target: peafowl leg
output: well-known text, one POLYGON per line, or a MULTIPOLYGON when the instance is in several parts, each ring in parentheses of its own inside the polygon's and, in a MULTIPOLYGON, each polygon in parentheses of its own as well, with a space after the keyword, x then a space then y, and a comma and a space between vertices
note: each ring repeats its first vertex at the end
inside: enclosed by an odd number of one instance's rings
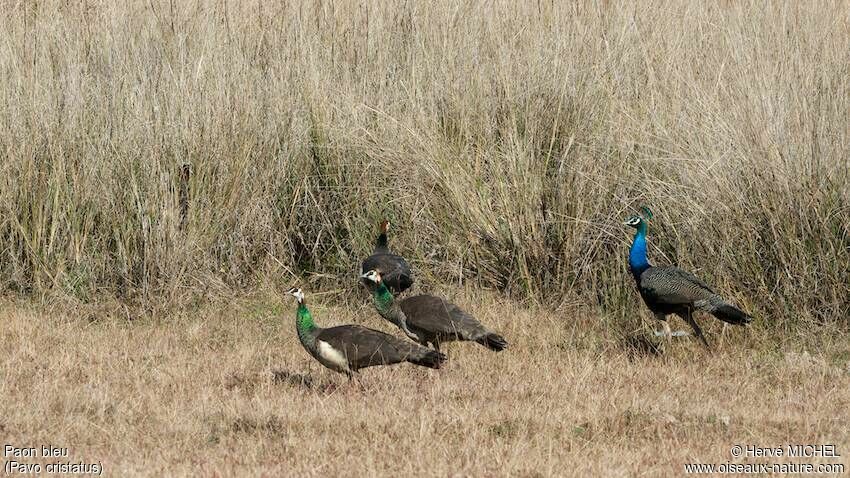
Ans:
POLYGON ((666 319, 666 315, 660 313, 656 313, 655 318, 661 323, 662 327, 662 331, 655 330, 655 336, 663 336, 668 345, 672 343, 672 332, 670 327, 666 319))
POLYGON ((348 390, 352 390, 352 387, 355 387, 361 391, 365 391, 366 389, 361 379, 360 374, 355 371, 349 374, 348 390))
POLYGON ((693 317, 693 312, 690 310, 688 310, 683 317, 689 324, 693 329, 695 334, 702 342, 706 348, 711 349, 701 329, 693 317))

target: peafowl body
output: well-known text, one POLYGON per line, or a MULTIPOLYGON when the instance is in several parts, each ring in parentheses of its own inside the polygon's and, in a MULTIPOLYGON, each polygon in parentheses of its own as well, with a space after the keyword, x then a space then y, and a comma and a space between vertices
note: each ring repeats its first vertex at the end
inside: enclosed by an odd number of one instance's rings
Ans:
POLYGON ((361 268, 361 275, 370 270, 380 270, 385 272, 384 281, 389 289, 396 294, 400 293, 412 286, 413 282, 412 274, 409 266, 406 260, 402 257, 392 253, 388 247, 387 233, 389 228, 389 222, 385 220, 380 224, 380 232, 376 240, 376 245, 373 254, 363 261, 361 268))
POLYGON ((321 328, 316 325, 311 314, 304 301, 304 295, 300 289, 293 288, 288 291, 299 301, 296 316, 296 331, 300 341, 307 352, 327 368, 347 375, 350 379, 359 369, 372 366, 394 364, 407 361, 413 364, 438 369, 446 359, 445 355, 416 344, 373 329, 355 325, 345 325, 328 328, 321 328))
POLYGON ((400 328, 412 339, 423 345, 432 344, 437 351, 441 343, 453 341, 474 341, 494 351, 504 350, 508 344, 503 337, 489 330, 471 315, 456 305, 436 296, 423 294, 396 301, 384 283, 379 271, 371 270, 362 276, 370 282, 373 293, 373 302, 380 315, 400 328))
MULTIPOLYGON (((628 218, 624 223, 637 229, 629 254, 629 266, 640 294, 646 304, 659 320, 666 321, 666 315, 675 314, 685 319, 705 346, 709 345, 692 313, 697 310, 706 312, 725 322, 736 325, 746 325, 752 320, 751 316, 722 298, 711 287, 691 273, 676 267, 655 267, 648 263, 646 252, 647 219, 635 215, 628 218)), ((651 213, 645 209, 646 214, 651 218, 651 213)))

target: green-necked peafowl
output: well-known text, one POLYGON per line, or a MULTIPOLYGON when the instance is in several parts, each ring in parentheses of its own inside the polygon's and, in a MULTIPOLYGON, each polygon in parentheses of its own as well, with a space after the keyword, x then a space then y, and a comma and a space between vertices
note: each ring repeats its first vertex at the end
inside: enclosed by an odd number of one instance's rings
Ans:
POLYGON ((361 277, 370 282, 373 293, 373 302, 380 315, 400 328, 411 338, 423 345, 430 343, 439 351, 440 343, 454 341, 473 341, 481 344, 494 351, 501 351, 507 347, 507 342, 503 337, 487 329, 472 316, 455 305, 441 298, 430 295, 417 295, 397 302, 385 284, 379 270, 370 270, 361 277))
POLYGON ((676 314, 686 320, 698 338, 708 347, 708 343, 692 314, 697 310, 708 312, 724 322, 737 325, 745 325, 752 320, 751 316, 728 302, 716 293, 705 283, 689 272, 672 266, 658 267, 650 265, 647 259, 646 248, 647 221, 651 218, 651 212, 645 206, 642 210, 645 216, 633 215, 623 223, 637 229, 629 254, 629 266, 643 300, 658 320, 663 321, 669 338, 670 333, 666 321, 667 314, 676 314))
POLYGON ((413 284, 413 280, 410 268, 408 264, 404 258, 398 255, 392 254, 388 247, 387 233, 389 228, 389 222, 385 220, 380 223, 380 232, 377 238, 375 249, 372 255, 362 262, 361 274, 373 269, 385 271, 384 281, 393 293, 397 294, 403 292, 413 284))
POLYGON ((379 365, 389 365, 407 361, 414 364, 431 368, 439 368, 446 359, 445 355, 422 346, 373 329, 355 325, 345 325, 328 328, 320 328, 315 324, 312 316, 305 303, 303 292, 297 288, 291 288, 288 292, 299 301, 296 316, 296 329, 300 342, 309 353, 324 366, 330 369, 347 375, 349 379, 361 368, 379 365))

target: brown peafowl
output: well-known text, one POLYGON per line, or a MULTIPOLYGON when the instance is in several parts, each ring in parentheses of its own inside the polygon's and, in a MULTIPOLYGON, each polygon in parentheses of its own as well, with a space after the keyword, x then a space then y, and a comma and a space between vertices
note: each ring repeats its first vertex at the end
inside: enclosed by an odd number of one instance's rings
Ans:
POLYGON ((438 351, 442 342, 459 341, 475 341, 494 351, 501 351, 509 345, 503 337, 487 329, 472 316, 455 305, 441 298, 430 295, 419 295, 396 301, 382 279, 380 272, 376 270, 370 270, 361 277, 370 282, 373 293, 373 302, 380 315, 400 328, 412 339, 423 345, 431 343, 438 351))
POLYGON ((320 328, 315 324, 312 316, 305 303, 303 292, 297 288, 291 288, 288 292, 299 301, 296 316, 296 329, 300 342, 310 355, 327 368, 347 375, 349 379, 361 368, 380 365, 389 365, 407 361, 417 365, 438 369, 446 359, 446 355, 419 345, 376 330, 356 325, 344 325, 328 328, 320 328))
POLYGON ((394 294, 400 293, 412 286, 413 280, 410 268, 407 262, 403 257, 394 254, 389 250, 388 245, 387 233, 389 228, 389 222, 385 220, 380 223, 380 232, 377 238, 375 249, 372 255, 363 261, 361 269, 361 274, 365 274, 368 270, 378 270, 385 271, 384 282, 394 294))

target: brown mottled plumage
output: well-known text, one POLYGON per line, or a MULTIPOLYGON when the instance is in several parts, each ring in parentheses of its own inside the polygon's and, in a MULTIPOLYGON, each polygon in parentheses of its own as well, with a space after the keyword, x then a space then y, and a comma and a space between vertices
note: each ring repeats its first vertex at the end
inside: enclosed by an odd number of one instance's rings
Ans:
POLYGON ((374 304, 380 315, 402 329, 409 337, 423 345, 432 344, 438 351, 441 343, 453 341, 475 341, 494 351, 504 350, 508 344, 503 337, 489 330, 469 314, 456 305, 436 296, 424 294, 397 301, 384 284, 380 272, 375 270, 371 270, 362 276, 372 285, 374 304))
POLYGON ((303 346, 314 358, 329 369, 345 374, 351 379, 354 373, 362 368, 380 365, 390 365, 406 361, 418 365, 438 369, 446 359, 445 355, 422 346, 376 330, 356 325, 344 325, 328 328, 317 327, 304 301, 304 295, 299 288, 292 288, 287 292, 298 299, 298 309, 296 315, 296 331, 303 346))
POLYGON ((415 334, 423 338, 423 340, 432 343, 438 351, 441 342, 457 341, 472 341, 477 342, 495 351, 500 351, 507 347, 507 343, 503 337, 490 331, 486 328, 472 316, 456 305, 436 296, 423 294, 407 298, 399 302, 399 306, 408 319, 408 325, 415 334))

